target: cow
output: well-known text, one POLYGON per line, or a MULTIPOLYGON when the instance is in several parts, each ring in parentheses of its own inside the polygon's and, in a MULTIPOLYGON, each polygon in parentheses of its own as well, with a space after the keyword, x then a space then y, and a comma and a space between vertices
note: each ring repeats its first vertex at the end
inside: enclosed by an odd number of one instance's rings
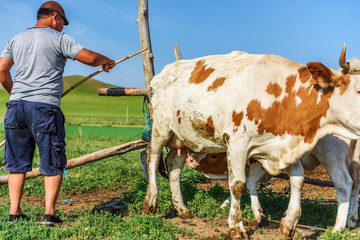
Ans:
MULTIPOLYGON (((332 232, 341 231, 347 226, 355 229, 358 218, 358 205, 360 166, 359 161, 359 153, 360 145, 356 144, 356 150, 354 155, 355 141, 351 141, 337 136, 328 135, 318 141, 318 142, 311 151, 305 153, 299 160, 305 170, 312 170, 320 164, 324 166, 334 184, 336 190, 338 201, 338 208, 336 221, 334 226, 332 232)), ((189 168, 196 170, 206 175, 212 174, 217 176, 222 175, 227 176, 227 162, 226 153, 210 154, 205 155, 203 154, 194 153, 194 158, 186 158, 186 163, 189 168)), ((271 177, 261 166, 258 162, 250 163, 249 170, 246 181, 246 186, 249 192, 251 199, 251 207, 255 217, 256 224, 258 224, 265 218, 257 195, 257 184, 268 181, 271 177)), ((301 200, 295 196, 301 195, 296 190, 301 189, 301 186, 291 186, 295 191, 291 191, 291 199, 301 200)), ((174 156, 170 153, 166 159, 169 164, 174 156)), ((229 198, 222 205, 222 207, 229 203, 229 198)), ((180 208, 175 205, 180 203, 174 202, 175 209, 180 208)), ((300 206, 300 202, 296 202, 296 206, 300 206)), ((173 197, 176 199, 183 199, 178 197, 173 197)), ((173 174, 170 178, 174 178, 173 174)), ((289 181, 294 184, 294 181, 289 181)), ((295 203, 291 200, 290 203, 295 203)))
MULTIPOLYGON (((339 62, 342 69, 337 70, 329 68, 319 62, 311 62, 303 65, 275 55, 251 54, 236 51, 225 55, 214 55, 188 60, 181 60, 168 65, 153 78, 149 86, 149 97, 151 102, 153 122, 151 140, 147 147, 149 183, 143 206, 143 213, 156 213, 158 198, 158 190, 156 182, 156 172, 162 150, 166 145, 175 149, 182 149, 186 147, 194 151, 208 154, 226 152, 228 160, 229 187, 232 200, 228 220, 231 238, 247 237, 240 210, 240 200, 245 188, 247 163, 250 159, 258 161, 269 174, 278 175, 283 169, 292 168, 291 172, 296 174, 292 179, 304 183, 301 164, 296 164, 298 158, 314 147, 318 140, 328 134, 334 134, 353 139, 360 138, 360 74, 360 60, 346 61, 346 46, 344 46, 339 62)), ((301 212, 292 208, 281 221, 282 232, 287 234, 295 231, 301 212)))

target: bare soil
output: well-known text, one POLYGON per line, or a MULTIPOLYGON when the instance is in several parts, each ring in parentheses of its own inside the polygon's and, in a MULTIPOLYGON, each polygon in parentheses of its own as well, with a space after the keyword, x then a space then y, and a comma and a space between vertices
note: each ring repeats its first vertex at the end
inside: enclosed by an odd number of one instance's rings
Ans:
MULTIPOLYGON (((103 189, 95 191, 89 191, 85 193, 71 196, 67 199, 59 199, 60 203, 57 203, 57 209, 65 213, 70 214, 75 211, 83 209, 92 209, 99 204, 123 197, 123 193, 126 189, 120 188, 117 190, 113 190, 103 189)), ((211 240, 220 238, 225 239, 231 239, 229 236, 228 225, 226 220, 205 220, 197 218, 187 219, 183 219, 176 216, 171 216, 166 218, 167 220, 174 223, 183 228, 193 229, 195 236, 190 238, 203 240, 207 239, 211 240)), ((253 226, 247 226, 247 234, 253 239, 265 240, 272 239, 285 239, 278 229, 280 224, 273 222, 266 222, 256 228, 253 226)), ((305 184, 303 194, 303 198, 308 198, 315 199, 321 197, 336 202, 336 195, 335 190, 329 190, 329 187, 322 187, 305 184)), ((42 197, 24 196, 23 203, 27 205, 31 205, 41 207, 45 205, 42 197)), ((277 188, 280 191, 289 184, 287 180, 273 178, 269 181, 268 185, 272 187, 275 192, 277 188)), ((328 176, 322 167, 318 167, 316 170, 306 174, 307 177, 316 178, 322 180, 330 180, 328 176)), ((218 184, 222 185, 224 188, 228 188, 228 184, 226 180, 212 180, 207 183, 199 184, 199 187, 205 189, 218 184)), ((318 234, 306 228, 298 228, 297 230, 305 239, 316 239, 318 234)), ((185 236, 179 236, 180 239, 189 239, 189 237, 185 236)))

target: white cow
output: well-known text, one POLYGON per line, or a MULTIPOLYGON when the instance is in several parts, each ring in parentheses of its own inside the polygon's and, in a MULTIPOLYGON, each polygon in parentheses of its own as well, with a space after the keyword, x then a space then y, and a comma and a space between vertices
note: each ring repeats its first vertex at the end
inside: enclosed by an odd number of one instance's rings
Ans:
MULTIPOLYGON (((296 181, 304 182, 301 164, 296 164, 297 159, 314 147, 318 140, 328 134, 336 134, 347 138, 358 139, 360 134, 360 75, 356 75, 360 69, 360 61, 352 60, 349 65, 345 60, 345 46, 340 58, 342 70, 331 69, 318 62, 310 62, 305 66, 279 56, 234 52, 230 54, 209 56, 190 60, 182 60, 166 66, 151 82, 149 88, 149 95, 153 110, 153 126, 151 140, 147 149, 149 173, 149 185, 143 206, 144 213, 156 212, 158 196, 158 190, 156 182, 156 172, 162 150, 165 145, 177 149, 186 147, 197 152, 212 153, 227 152, 229 175, 229 187, 232 200, 228 220, 231 238, 247 237, 240 210, 240 200, 245 187, 247 162, 251 159, 258 161, 272 175, 278 175, 283 169, 292 168, 291 172, 296 173, 296 181)), ((282 232, 288 235, 295 230, 302 211, 288 212, 282 220, 281 225, 282 232)))
MULTIPOLYGON (((336 222, 332 231, 342 231, 347 226, 351 228, 355 228, 358 218, 358 205, 360 166, 359 163, 359 143, 356 147, 355 155, 354 153, 355 141, 352 141, 352 146, 349 148, 351 140, 331 135, 328 135, 319 140, 314 149, 304 154, 299 160, 305 170, 312 170, 319 165, 323 164, 333 182, 337 193, 338 201, 338 208, 336 222)), ((210 174, 227 176, 227 164, 226 153, 202 155, 194 152, 194 158, 187 159, 186 163, 189 167, 207 175, 210 174)), ((265 216, 263 215, 262 210, 257 194, 257 184, 269 180, 271 177, 261 166, 258 162, 252 162, 249 167, 249 173, 246 180, 246 186, 249 191, 251 199, 251 206, 257 223, 261 222, 265 216)), ((300 190, 302 186, 295 185, 297 182, 290 177, 291 187, 291 199, 290 203, 295 204, 295 207, 300 206, 300 190)), ((177 185, 173 183, 172 179, 177 179, 177 171, 173 173, 172 165, 168 163, 169 169, 169 176, 170 182, 175 189, 177 185)), ((175 209, 179 208, 176 204, 183 206, 184 203, 174 202, 175 209)), ((172 163, 174 155, 172 153, 167 160, 172 163)), ((227 199, 222 206, 226 205, 230 199, 227 199)), ((174 199, 182 199, 175 195, 174 199)), ((289 205, 288 209, 295 208, 289 205)), ((177 190, 172 192, 178 192, 177 190)))

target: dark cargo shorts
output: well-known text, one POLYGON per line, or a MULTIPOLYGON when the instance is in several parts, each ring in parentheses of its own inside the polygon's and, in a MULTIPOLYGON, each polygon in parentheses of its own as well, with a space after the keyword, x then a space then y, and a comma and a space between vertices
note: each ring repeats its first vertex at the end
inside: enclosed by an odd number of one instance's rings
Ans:
POLYGON ((9 172, 28 172, 32 170, 32 164, 36 142, 39 150, 40 160, 40 172, 46 176, 53 176, 62 174, 67 162, 65 152, 65 140, 64 117, 60 108, 48 104, 23 101, 11 101, 7 103, 7 110, 4 121, 5 135, 6 141, 4 153, 5 170, 9 172))

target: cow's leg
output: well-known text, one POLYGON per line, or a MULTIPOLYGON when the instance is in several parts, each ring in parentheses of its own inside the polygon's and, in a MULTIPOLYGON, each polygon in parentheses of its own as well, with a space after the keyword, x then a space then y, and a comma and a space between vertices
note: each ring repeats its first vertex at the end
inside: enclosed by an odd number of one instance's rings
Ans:
POLYGON ((350 174, 352 178, 353 182, 350 198, 349 215, 348 213, 347 226, 350 228, 355 228, 357 223, 358 217, 358 204, 359 196, 360 176, 360 162, 353 160, 350 166, 350 174))
POLYGON ((170 138, 172 133, 166 128, 159 128, 160 124, 154 121, 152 131, 151 140, 149 144, 146 149, 148 160, 148 165, 149 183, 148 188, 144 202, 143 207, 143 212, 147 214, 150 213, 155 214, 157 209, 158 195, 158 189, 156 181, 156 175, 158 167, 160 157, 163 149, 170 138))
POLYGON ((324 168, 325 166, 327 172, 333 183, 336 190, 338 202, 338 207, 336 221, 334 226, 332 232, 341 231, 345 229, 348 217, 350 196, 353 183, 352 179, 345 165, 345 161, 341 159, 338 161, 334 161, 330 163, 326 162, 323 162, 324 168))
POLYGON ((246 186, 249 191, 251 202, 251 206, 257 225, 261 223, 265 218, 265 216, 261 207, 261 205, 258 198, 257 191, 257 186, 261 179, 266 175, 268 175, 266 171, 262 168, 260 163, 256 162, 250 165, 250 170, 248 175, 246 179, 246 186))
POLYGON ((246 230, 243 223, 242 218, 240 207, 240 201, 244 191, 246 179, 246 150, 242 147, 248 145, 239 143, 235 145, 230 142, 228 148, 228 163, 229 181, 229 185, 231 197, 230 214, 229 212, 228 222, 230 230, 230 235, 232 239, 241 239, 242 237, 247 238, 246 230))
POLYGON ((301 192, 304 182, 304 171, 300 161, 296 161, 295 163, 289 166, 290 167, 284 170, 289 174, 290 178, 290 182, 291 190, 290 200, 288 208, 285 213, 285 215, 282 219, 280 225, 280 230, 283 235, 287 237, 292 237, 295 232, 298 222, 298 221, 301 216, 301 192))
POLYGON ((229 204, 231 203, 231 195, 221 204, 220 208, 224 208, 229 204))
POLYGON ((185 163, 186 155, 186 151, 182 151, 181 155, 179 157, 174 151, 170 151, 169 155, 166 158, 166 162, 169 173, 169 180, 172 198, 173 205, 176 210, 178 213, 179 217, 185 218, 189 218, 193 217, 185 205, 183 199, 180 186, 180 177, 182 169, 185 163))

